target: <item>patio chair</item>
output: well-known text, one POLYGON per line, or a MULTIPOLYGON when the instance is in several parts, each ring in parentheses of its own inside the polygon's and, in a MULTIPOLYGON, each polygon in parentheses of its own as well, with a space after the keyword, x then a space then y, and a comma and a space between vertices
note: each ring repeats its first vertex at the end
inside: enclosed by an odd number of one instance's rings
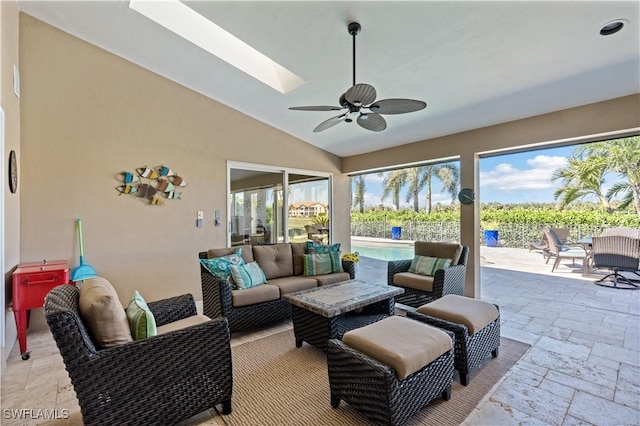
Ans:
POLYGON ((433 242, 424 242, 416 241, 414 245, 414 259, 397 260, 388 262, 387 284, 402 287, 406 292, 395 297, 395 301, 415 308, 438 299, 447 294, 463 295, 465 284, 466 267, 469 251, 468 247, 455 243, 433 242), (409 272, 411 266, 416 256, 451 259, 451 265, 434 271, 432 276, 409 272))
MULTIPOLYGON (((167 425, 174 424, 221 404, 223 413, 231 413, 232 381, 232 360, 228 324, 225 317, 198 323, 204 316, 198 316, 193 295, 187 294, 148 303, 148 307, 154 315, 159 335, 108 347, 100 347, 88 324, 80 314, 80 291, 75 285, 61 285, 47 293, 44 306, 46 319, 60 352, 80 406, 84 425, 167 425)), ((102 320, 102 328, 108 328, 102 320)))
MULTIPOLYGON (((552 273, 556 268, 562 259, 571 259, 573 264, 575 264, 575 259, 581 259, 583 263, 583 271, 588 271, 589 267, 589 253, 581 244, 563 243, 554 229, 550 228, 545 228, 544 231, 545 236, 549 245, 549 250, 550 254, 555 256, 554 264, 552 268, 552 273)), ((546 262, 548 264, 550 257, 549 255, 546 262)))
POLYGON ((640 275, 638 271, 640 270, 640 238, 636 238, 620 235, 604 235, 606 236, 593 237, 593 248, 592 253, 593 267, 613 270, 613 272, 596 281, 595 284, 606 287, 622 289, 636 289, 640 288, 640 275), (627 271, 638 276, 638 280, 629 278, 621 274, 620 271, 627 271))
MULTIPOLYGON (((543 234, 539 243, 531 242, 529 244, 529 253, 533 250, 538 250, 542 252, 543 258, 548 259, 552 254, 550 251, 549 244, 543 229, 543 234)), ((570 230, 569 228, 551 228, 556 234, 563 245, 567 243, 570 230)))

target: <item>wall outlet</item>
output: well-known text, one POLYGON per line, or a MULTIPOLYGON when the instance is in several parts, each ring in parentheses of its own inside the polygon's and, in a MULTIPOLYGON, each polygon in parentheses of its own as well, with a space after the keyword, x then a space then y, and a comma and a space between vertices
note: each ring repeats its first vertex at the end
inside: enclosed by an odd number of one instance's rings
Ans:
POLYGON ((196 227, 197 226, 199 228, 203 227, 203 219, 197 219, 196 227))
POLYGON ((221 225, 220 218, 220 211, 218 210, 217 209, 214 213, 214 226, 218 227, 221 225))

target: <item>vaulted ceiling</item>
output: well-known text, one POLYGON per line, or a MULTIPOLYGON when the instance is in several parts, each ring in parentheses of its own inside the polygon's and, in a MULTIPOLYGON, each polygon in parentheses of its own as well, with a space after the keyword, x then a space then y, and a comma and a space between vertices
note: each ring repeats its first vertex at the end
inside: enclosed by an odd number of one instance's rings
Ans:
POLYGON ((304 84, 284 95, 129 8, 129 1, 19 1, 21 11, 318 147, 343 157, 610 99, 640 92, 640 1, 470 1, 279 1, 184 1, 186 5, 304 79, 304 84), (427 101, 427 109, 407 114, 386 116, 387 130, 372 133, 353 123, 341 123, 317 134, 312 131, 318 124, 341 111, 291 111, 287 107, 307 105, 338 105, 338 99, 352 84, 352 40, 346 25, 355 20, 363 26, 357 38, 356 82, 373 84, 379 98, 407 98, 427 101), (602 25, 620 18, 626 26, 617 34, 600 36, 602 25))

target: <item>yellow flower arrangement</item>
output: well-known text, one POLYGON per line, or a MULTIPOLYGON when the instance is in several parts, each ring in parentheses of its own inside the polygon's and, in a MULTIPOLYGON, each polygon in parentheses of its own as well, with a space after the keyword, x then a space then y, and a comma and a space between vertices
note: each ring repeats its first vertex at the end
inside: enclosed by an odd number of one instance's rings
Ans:
POLYGON ((343 254, 341 259, 347 261, 351 261, 355 263, 358 263, 359 261, 359 253, 357 252, 353 252, 355 253, 347 253, 343 254))

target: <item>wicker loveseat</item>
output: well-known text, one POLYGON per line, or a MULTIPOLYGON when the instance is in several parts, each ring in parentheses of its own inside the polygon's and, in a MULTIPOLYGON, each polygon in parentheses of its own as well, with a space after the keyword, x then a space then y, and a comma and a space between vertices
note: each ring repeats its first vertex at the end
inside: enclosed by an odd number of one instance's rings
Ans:
MULTIPOLYGON (((355 263, 350 261, 342 261, 343 272, 312 276, 304 276, 303 257, 305 253, 305 243, 285 243, 272 245, 241 245, 243 259, 246 263, 257 262, 264 272, 268 282, 260 286, 242 290, 234 290, 232 284, 227 280, 216 277, 202 265, 200 265, 204 315, 211 318, 224 317, 228 319, 230 331, 234 332, 277 322, 291 317, 291 305, 280 297, 285 294, 349 280, 355 278, 355 263)), ((213 249, 199 253, 199 260, 233 254, 239 247, 213 249)))
MULTIPOLYGON (((210 320, 143 339, 105 348, 99 347, 79 313, 80 292, 76 286, 63 285, 50 290, 45 301, 45 316, 72 382, 80 406, 84 425, 172 425, 221 404, 223 413, 231 413, 232 381, 232 362, 229 331, 225 318, 210 320)), ((148 303, 159 329, 190 320, 197 314, 193 295, 185 295, 148 303)))
POLYGON ((389 285, 405 288, 405 293, 396 297, 397 302, 416 308, 439 298, 447 294, 463 295, 465 284, 466 267, 469 251, 468 247, 453 243, 435 242, 424 242, 416 241, 414 247, 414 255, 451 259, 451 265, 435 271, 432 277, 409 272, 413 259, 389 261, 387 279, 389 285))

